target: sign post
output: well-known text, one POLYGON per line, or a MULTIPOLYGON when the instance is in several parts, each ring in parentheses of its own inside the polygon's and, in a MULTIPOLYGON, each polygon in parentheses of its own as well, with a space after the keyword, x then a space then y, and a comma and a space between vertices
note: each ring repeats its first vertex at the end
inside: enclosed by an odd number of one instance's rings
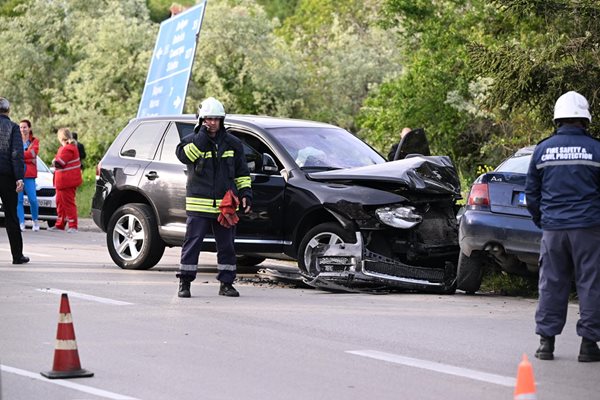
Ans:
POLYGON ((196 46, 206 6, 206 0, 201 3, 161 23, 152 57, 137 116, 174 115, 182 113, 185 101, 186 93, 194 59, 196 46))

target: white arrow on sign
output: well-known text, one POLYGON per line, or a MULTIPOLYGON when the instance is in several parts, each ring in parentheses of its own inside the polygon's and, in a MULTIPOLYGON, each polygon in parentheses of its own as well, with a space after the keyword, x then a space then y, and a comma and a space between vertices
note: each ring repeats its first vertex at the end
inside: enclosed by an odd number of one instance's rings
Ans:
POLYGON ((181 103, 182 100, 178 95, 173 104, 177 109, 181 103))

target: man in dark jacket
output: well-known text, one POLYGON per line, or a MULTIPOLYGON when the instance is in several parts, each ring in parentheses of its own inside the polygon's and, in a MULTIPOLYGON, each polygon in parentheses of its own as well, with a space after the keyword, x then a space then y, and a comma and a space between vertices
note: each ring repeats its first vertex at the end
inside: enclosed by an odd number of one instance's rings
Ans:
POLYGON ((84 168, 84 162, 83 162, 86 157, 85 146, 81 143, 79 142, 78 137, 78 133, 76 132, 72 132, 73 139, 76 141, 76 145, 79 153, 79 157, 82 171, 84 168))
MULTIPOLYGON (((186 210, 187 216, 185 237, 181 253, 179 277, 179 297, 191 297, 190 288, 192 281, 196 278, 200 248, 207 233, 212 229, 217 247, 217 278, 220 282, 219 295, 236 297, 240 294, 232 285, 236 276, 236 258, 234 246, 235 232, 235 225, 231 225, 228 221, 234 221, 229 213, 226 219, 218 216, 223 212, 219 207, 230 189, 241 201, 241 207, 246 214, 250 211, 252 197, 251 180, 242 145, 239 139, 228 133, 224 127, 225 112, 222 103, 211 97, 202 102, 198 115, 198 123, 194 129, 195 133, 183 138, 176 150, 176 155, 181 162, 187 165, 186 210)), ((228 203, 232 195, 227 195, 228 203)))
POLYGON ((540 252, 539 303, 536 312, 536 332, 540 337, 540 346, 534 356, 543 360, 552 360, 556 335, 561 333, 566 321, 571 282, 574 278, 579 300, 580 317, 577 323, 577 334, 582 337, 578 361, 583 362, 600 361, 600 350, 597 344, 600 339, 600 142, 589 135, 586 129, 591 121, 587 99, 579 93, 572 91, 564 94, 557 100, 554 111, 554 120, 558 128, 554 134, 538 143, 533 153, 528 172, 526 186, 527 207, 533 218, 534 223, 543 230, 540 252))
POLYGON ((23 264, 29 262, 29 258, 23 255, 23 243, 17 214, 18 192, 23 191, 24 165, 24 158, 23 145, 19 125, 11 121, 8 115, 10 111, 10 104, 7 99, 0 97, 0 197, 5 216, 5 223, 11 249, 13 264, 23 264))

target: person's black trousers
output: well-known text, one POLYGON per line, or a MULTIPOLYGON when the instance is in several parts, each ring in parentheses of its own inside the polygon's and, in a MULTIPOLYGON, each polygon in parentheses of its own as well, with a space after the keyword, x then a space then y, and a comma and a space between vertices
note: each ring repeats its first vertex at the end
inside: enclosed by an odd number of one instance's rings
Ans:
POLYGON ((13 260, 17 260, 23 256, 23 244, 17 212, 18 195, 16 191, 16 182, 15 177, 0 175, 0 200, 1 198, 5 217, 5 224, 6 230, 9 240, 13 260))

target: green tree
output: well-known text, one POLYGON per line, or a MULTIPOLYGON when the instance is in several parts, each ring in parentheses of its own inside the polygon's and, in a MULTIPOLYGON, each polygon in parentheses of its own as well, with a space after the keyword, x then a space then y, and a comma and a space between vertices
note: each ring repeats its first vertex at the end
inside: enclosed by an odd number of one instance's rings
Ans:
POLYGON ((13 119, 29 118, 33 121, 35 134, 42 137, 41 155, 47 162, 51 159, 58 145, 54 135, 59 126, 69 126, 79 131, 82 142, 93 144, 88 147, 92 161, 97 160, 118 132, 135 113, 140 97, 153 43, 147 39, 156 35, 156 27, 149 22, 147 9, 143 0, 107 0, 91 3, 85 0, 67 0, 57 1, 33 0, 21 6, 19 15, 0 18, 0 51, 13 56, 0 59, 0 92, 13 103, 13 119))
POLYGON ((404 70, 396 80, 383 84, 378 91, 372 93, 364 105, 360 118, 360 124, 369 140, 378 148, 385 149, 393 143, 398 141, 400 130, 405 126, 425 128, 434 152, 458 157, 458 150, 453 147, 454 138, 467 127, 468 118, 446 101, 450 91, 457 91, 462 94, 467 92, 468 84, 472 77, 469 73, 467 62, 466 45, 470 37, 481 28, 484 20, 480 14, 467 11, 466 4, 476 2, 454 1, 435 1, 390 0, 386 2, 384 26, 388 28, 395 28, 402 46, 402 51, 405 57, 404 70))
POLYGON ((333 123, 353 131, 357 130, 355 118, 369 92, 378 85, 396 75, 401 70, 402 56, 398 50, 397 43, 391 35, 375 24, 380 8, 379 2, 372 0, 300 0, 295 14, 287 18, 278 33, 285 38, 301 65, 306 77, 303 88, 304 109, 300 117, 333 123))
POLYGON ((552 107, 558 96, 569 90, 576 90, 586 96, 590 102, 592 114, 600 114, 600 93, 598 86, 600 74, 600 3, 596 0, 581 0, 577 2, 566 0, 496 0, 494 3, 507 21, 519 21, 505 26, 512 28, 509 33, 512 39, 504 42, 485 45, 480 43, 473 43, 470 49, 470 55, 477 72, 483 76, 493 77, 494 81, 488 101, 491 106, 502 107, 514 113, 523 113, 527 109, 546 131, 551 125, 552 107))
POLYGON ((250 0, 244 0, 233 2, 225 0, 212 0, 206 9, 204 20, 198 43, 192 75, 185 107, 187 112, 194 113, 200 101, 206 97, 213 96, 223 101, 229 113, 251 113, 287 116, 298 115, 303 106, 303 83, 305 79, 305 73, 285 42, 273 33, 278 24, 277 20, 269 18, 262 7, 250 0))
POLYGON ((170 0, 145 0, 150 14, 150 19, 154 22, 160 23, 169 18, 170 18, 171 14, 170 7, 175 4, 177 4, 186 7, 190 7, 196 4, 198 2, 195 0, 180 0, 176 1, 170 0))
POLYGON ((256 2, 261 5, 262 5, 265 10, 270 18, 277 18, 282 22, 288 17, 294 14, 296 10, 299 0, 257 0, 256 2))
POLYGON ((17 7, 25 3, 30 0, 0 0, 0 15, 9 16, 15 16, 19 14, 23 8, 17 7))

